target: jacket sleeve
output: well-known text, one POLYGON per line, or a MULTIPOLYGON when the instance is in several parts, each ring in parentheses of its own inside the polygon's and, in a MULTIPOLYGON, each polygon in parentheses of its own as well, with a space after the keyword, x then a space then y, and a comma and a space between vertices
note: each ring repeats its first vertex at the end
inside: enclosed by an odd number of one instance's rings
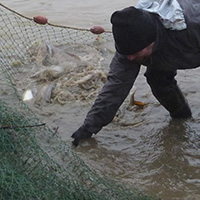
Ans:
POLYGON ((128 60, 126 56, 116 53, 110 65, 110 70, 108 74, 108 78, 106 82, 94 103, 92 107, 86 116, 83 126, 90 132, 95 134, 101 130, 103 126, 105 126, 110 123, 113 119, 118 109, 123 102, 127 96, 135 81, 140 69, 140 65, 128 60))

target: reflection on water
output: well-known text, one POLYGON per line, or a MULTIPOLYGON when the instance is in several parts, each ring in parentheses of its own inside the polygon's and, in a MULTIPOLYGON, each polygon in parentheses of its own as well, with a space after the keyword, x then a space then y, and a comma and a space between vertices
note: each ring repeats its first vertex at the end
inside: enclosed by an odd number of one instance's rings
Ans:
POLYGON ((148 181, 155 184, 149 185, 149 189, 157 193, 160 189, 162 195, 167 196, 168 199, 171 199, 178 194, 179 198, 183 198, 187 196, 191 197, 193 193, 199 194, 199 186, 198 181, 200 180, 199 162, 199 156, 198 149, 199 141, 200 137, 194 132, 191 129, 186 123, 182 122, 171 121, 170 123, 159 132, 157 133, 161 135, 159 143, 162 148, 162 152, 157 159, 148 165, 148 170, 150 171, 155 169, 159 169, 156 174, 152 174, 148 181), (189 161, 193 160, 193 164, 189 161), (193 151, 190 154, 189 151, 193 151), (197 152, 194 154, 192 153, 197 152))
POLYGON ((140 188, 146 191, 150 194, 156 195, 166 200, 177 199, 199 199, 200 195, 199 186, 200 188, 200 153, 199 149, 200 141, 200 137, 190 126, 191 121, 168 121, 170 122, 157 130, 153 129, 145 134, 143 130, 150 127, 146 126, 143 127, 141 131, 123 130, 118 129, 118 131, 112 129, 103 131, 100 137, 94 137, 98 140, 92 139, 84 142, 77 151, 84 160, 98 172, 104 175, 111 176, 132 186, 140 188), (120 131, 120 134, 115 133, 120 131))

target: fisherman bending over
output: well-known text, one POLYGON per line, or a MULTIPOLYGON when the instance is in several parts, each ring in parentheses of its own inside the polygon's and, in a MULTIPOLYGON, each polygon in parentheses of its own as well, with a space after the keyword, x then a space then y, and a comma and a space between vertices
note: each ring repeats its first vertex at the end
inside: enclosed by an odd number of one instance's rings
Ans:
POLYGON ((186 100, 176 82, 175 77, 178 69, 192 69, 200 66, 200 0, 140 0, 136 7, 129 7, 119 11, 114 12, 111 17, 112 29, 116 48, 116 52, 111 63, 107 81, 101 91, 87 115, 83 124, 79 129, 71 135, 74 139, 72 143, 77 146, 82 139, 90 137, 100 131, 102 127, 108 125, 113 119, 118 109, 127 96, 135 81, 140 69, 141 65, 147 66, 145 76, 153 94, 157 99, 167 110, 172 118, 182 119, 191 117, 191 111, 186 100))

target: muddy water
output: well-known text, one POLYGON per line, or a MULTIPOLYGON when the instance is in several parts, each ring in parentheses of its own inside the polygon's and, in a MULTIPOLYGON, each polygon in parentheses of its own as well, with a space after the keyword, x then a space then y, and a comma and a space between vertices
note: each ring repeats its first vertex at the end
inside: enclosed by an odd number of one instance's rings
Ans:
MULTIPOLYGON (((121 182, 140 189, 150 194, 158 196, 165 200, 195 200, 200 199, 200 113, 199 107, 200 85, 199 79, 200 73, 200 69, 182 71, 178 72, 177 79, 180 86, 188 100, 193 113, 193 118, 185 121, 173 121, 152 95, 144 77, 145 67, 142 67, 140 74, 135 84, 136 88, 135 99, 148 104, 142 108, 135 106, 128 109, 128 100, 123 104, 118 115, 119 118, 111 123, 95 136, 89 140, 85 141, 75 150, 91 168, 102 175, 114 178, 121 182)), ((46 1, 39 0, 35 1, 25 1, 12 0, 8 1, 1 1, 6 5, 26 15, 31 16, 38 14, 44 14, 54 23, 86 28, 96 24, 102 25, 109 29, 109 15, 116 9, 135 4, 136 1, 94 1, 90 0, 80 1, 63 0, 55 1, 50 0, 46 1)), ((64 105, 56 104, 44 104, 31 107, 39 116, 53 128, 58 130, 62 139, 69 143, 71 142, 70 135, 81 125, 88 110, 91 106, 93 101, 91 98, 87 103, 70 101, 64 105)), ((109 62, 103 64, 106 70, 109 62)))
POLYGON ((94 0, 83 0, 85 1, 79 0, 74 1, 72 0, 56 0, 58 1, 50 0, 47 1, 43 0, 33 0, 35 1, 27 0, 2 0, 1 2, 5 5, 10 6, 8 7, 13 8, 17 11, 26 15, 27 16, 32 17, 36 15, 43 15, 48 16, 49 22, 58 24, 63 25, 78 27, 87 28, 93 25, 102 25, 106 28, 110 29, 110 25, 109 21, 111 13, 117 9, 121 9, 127 6, 135 5, 137 1, 135 0, 125 0, 121 1, 117 0, 112 0, 108 1, 104 0, 100 1, 94 0))

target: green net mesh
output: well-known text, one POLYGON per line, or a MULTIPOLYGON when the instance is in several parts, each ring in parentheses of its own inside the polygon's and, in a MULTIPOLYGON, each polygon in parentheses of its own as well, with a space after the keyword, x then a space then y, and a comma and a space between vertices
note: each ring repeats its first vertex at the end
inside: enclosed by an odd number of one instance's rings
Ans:
MULTIPOLYGON (((74 44, 88 44, 93 45, 98 37, 87 30, 81 30, 65 27, 54 26, 50 24, 44 25, 40 25, 33 22, 33 20, 26 18, 0 4, 0 22, 1 26, 0 33, 0 75, 1 85, 0 92, 1 96, 0 105, 0 199, 12 200, 27 199, 42 199, 53 200, 57 199, 94 200, 109 200, 116 199, 125 200, 154 199, 134 189, 128 189, 112 180, 101 177, 87 167, 85 163, 76 155, 71 148, 59 138, 55 132, 51 130, 43 123, 34 114, 21 99, 20 89, 19 91, 15 80, 20 77, 20 71, 18 66, 28 66, 31 62, 32 66, 35 62, 26 55, 31 46, 42 41, 50 41, 53 45, 74 44)), ((105 41, 111 38, 111 33, 105 33, 101 36, 105 41)))

